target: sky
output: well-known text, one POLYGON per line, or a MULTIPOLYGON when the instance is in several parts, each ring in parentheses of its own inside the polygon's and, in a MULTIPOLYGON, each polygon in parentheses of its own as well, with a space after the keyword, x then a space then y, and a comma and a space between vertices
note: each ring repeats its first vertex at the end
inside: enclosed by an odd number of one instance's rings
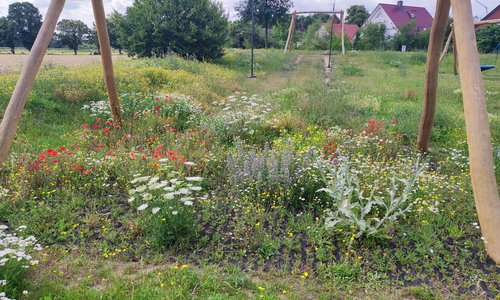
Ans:
MULTIPOLYGON (((370 14, 379 3, 396 4, 397 0, 331 0, 327 1, 323 0, 292 0, 294 5, 289 12, 298 11, 331 11, 335 2, 335 11, 343 10, 346 11, 351 5, 364 5, 370 14)), ((91 0, 66 0, 65 6, 61 14, 60 19, 65 19, 80 20, 87 24, 89 27, 93 27, 94 18, 91 4, 91 0)), ((479 19, 483 18, 485 15, 499 5, 498 0, 471 0, 473 15, 479 19)), ((0 17, 8 15, 8 7, 11 3, 28 1, 38 8, 43 17, 45 16, 50 0, 0 0, 0 17)), ((126 7, 132 5, 133 0, 103 0, 106 16, 114 10, 122 13, 126 11, 126 7)), ((403 5, 425 7, 429 12, 434 17, 436 0, 403 0, 403 5)), ((229 19, 232 20, 238 19, 234 9, 235 4, 241 0, 219 0, 223 5, 224 9, 229 13, 229 19)))

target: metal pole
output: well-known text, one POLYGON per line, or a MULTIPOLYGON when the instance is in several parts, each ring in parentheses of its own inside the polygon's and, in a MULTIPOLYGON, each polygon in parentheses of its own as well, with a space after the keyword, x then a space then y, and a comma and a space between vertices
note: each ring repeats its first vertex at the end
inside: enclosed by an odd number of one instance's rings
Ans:
POLYGON ((256 77, 253 72, 254 60, 254 0, 252 0, 252 27, 251 46, 251 74, 247 77, 250 78, 256 78, 256 77))
MULTIPOLYGON (((332 12, 332 22, 330 34, 331 40, 330 38, 329 52, 329 56, 327 68, 331 68, 331 51, 333 39, 334 19, 334 15, 332 12)), ((335 11, 335 1, 333 5, 333 10, 331 11, 335 11)))

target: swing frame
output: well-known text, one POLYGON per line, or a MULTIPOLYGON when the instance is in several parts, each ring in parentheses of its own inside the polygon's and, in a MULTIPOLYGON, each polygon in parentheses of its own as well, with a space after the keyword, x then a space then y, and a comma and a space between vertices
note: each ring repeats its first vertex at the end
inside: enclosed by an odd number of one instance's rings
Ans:
MULTIPOLYGON (((295 25, 296 15, 299 14, 309 14, 313 13, 324 14, 340 14, 341 30, 341 36, 342 52, 343 56, 345 54, 344 37, 344 12, 345 11, 342 10, 338 11, 304 11, 300 12, 294 11, 292 14, 292 18, 290 24, 289 31, 287 39, 284 50, 284 53, 288 52, 287 51, 291 52, 291 50, 293 42, 293 37, 295 30, 295 25)), ((332 26, 331 31, 333 34, 333 18, 332 21, 332 26)))

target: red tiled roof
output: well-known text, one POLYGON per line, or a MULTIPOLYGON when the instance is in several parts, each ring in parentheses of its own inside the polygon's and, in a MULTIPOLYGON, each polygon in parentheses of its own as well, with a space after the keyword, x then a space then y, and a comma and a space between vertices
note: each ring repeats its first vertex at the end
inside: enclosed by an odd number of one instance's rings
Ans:
POLYGON ((482 20, 486 20, 495 19, 497 14, 495 14, 497 10, 499 10, 500 9, 500 5, 499 5, 495 8, 482 19, 482 20), (495 15, 495 17, 491 17, 494 15, 495 15))
MULTIPOLYGON (((348 33, 349 38, 352 39, 354 38, 356 33, 359 28, 356 24, 344 24, 344 30, 347 35, 348 33)), ((334 35, 339 36, 341 35, 341 24, 336 23, 332 25, 334 26, 333 31, 334 35)), ((331 27, 328 26, 328 23, 322 23, 322 26, 325 28, 326 32, 330 32, 331 28, 331 27)))
POLYGON ((397 5, 387 4, 379 4, 384 10, 395 25, 399 27, 413 20, 412 15, 413 15, 417 22, 417 26, 419 31, 424 29, 428 29, 432 26, 433 18, 426 9, 422 7, 418 7, 410 6, 403 5, 402 11, 398 11, 397 5))
MULTIPOLYGON (((354 38, 356 33, 359 28, 356 24, 344 24, 344 29, 345 33, 347 33, 350 39, 352 39, 354 38)), ((334 24, 334 34, 338 36, 342 35, 341 34, 341 24, 334 24)))

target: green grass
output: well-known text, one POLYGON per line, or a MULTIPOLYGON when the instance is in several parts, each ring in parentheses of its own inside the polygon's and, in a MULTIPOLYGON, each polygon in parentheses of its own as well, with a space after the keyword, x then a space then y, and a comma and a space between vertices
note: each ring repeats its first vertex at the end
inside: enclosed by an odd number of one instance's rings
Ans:
MULTIPOLYGON (((109 109, 95 102, 107 101, 98 64, 68 69, 59 65, 42 68, 26 106, 10 153, 0 172, 0 222, 14 228, 26 224, 24 234, 35 236, 44 250, 32 253, 39 263, 29 268, 25 283, 29 295, 19 294, 18 299, 403 299, 479 299, 499 297, 500 270, 486 254, 477 222, 468 167, 465 131, 459 79, 452 74, 451 59, 446 57, 439 73, 438 104, 430 151, 420 161, 425 164, 402 207, 412 204, 408 211, 393 221, 384 223, 375 234, 357 234, 355 226, 324 226, 328 216, 340 209, 334 194, 317 191, 327 185, 316 159, 336 170, 348 160, 352 182, 337 180, 338 186, 357 190, 348 200, 366 205, 357 192, 389 198, 389 189, 402 196, 404 184, 392 185, 392 177, 409 180, 418 157, 415 147, 422 106, 425 53, 357 52, 332 56, 332 68, 326 71, 324 55, 308 52, 256 51, 256 78, 249 79, 249 52, 232 50, 213 65, 175 58, 119 61, 114 65, 125 121, 117 128, 109 119, 109 109)), ((499 70, 483 72, 494 147, 498 151, 500 142, 498 112, 499 70)), ((14 72, 0 76, 0 106, 3 112, 18 75, 14 72)), ((383 205, 368 207, 367 219, 384 215, 383 205)))

